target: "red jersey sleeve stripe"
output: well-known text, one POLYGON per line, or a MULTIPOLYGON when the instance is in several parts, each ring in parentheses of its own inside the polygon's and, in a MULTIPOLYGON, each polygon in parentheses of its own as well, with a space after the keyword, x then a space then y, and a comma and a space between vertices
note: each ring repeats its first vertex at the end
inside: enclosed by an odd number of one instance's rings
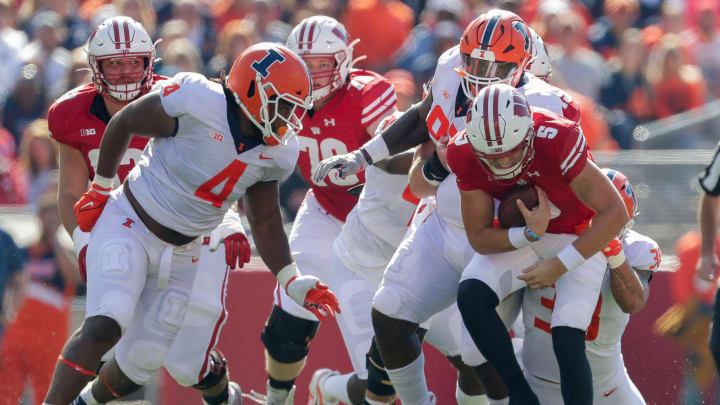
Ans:
POLYGON ((576 153, 575 153, 573 158, 568 165, 568 166, 563 169, 562 174, 566 174, 568 170, 572 168, 579 158, 581 157, 586 146, 586 142, 584 136, 580 137, 582 141, 580 146, 576 153))
POLYGON ((584 139, 584 135, 583 137, 582 132, 578 126, 578 136, 575 144, 569 154, 568 154, 563 162, 560 167, 563 172, 565 171, 570 161, 575 155, 577 151, 578 147, 584 139))
POLYGON ((363 108, 362 113, 362 115, 365 115, 371 112, 377 105, 379 103, 387 97, 390 93, 394 92, 394 87, 393 85, 389 85, 387 89, 382 94, 369 104, 363 108))
POLYGON ((385 102, 378 106, 378 108, 373 112, 369 114, 362 116, 361 120, 361 124, 364 125, 374 121, 375 119, 395 107, 397 102, 397 98, 394 92, 388 98, 385 102))

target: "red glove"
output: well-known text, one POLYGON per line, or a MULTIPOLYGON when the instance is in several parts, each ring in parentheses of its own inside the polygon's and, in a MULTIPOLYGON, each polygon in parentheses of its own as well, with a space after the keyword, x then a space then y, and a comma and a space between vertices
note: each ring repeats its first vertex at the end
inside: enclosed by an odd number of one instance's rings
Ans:
POLYGON ((315 276, 294 276, 288 282, 286 286, 286 293, 295 301, 300 303, 299 297, 305 297, 302 301, 303 307, 312 312, 321 321, 326 321, 334 318, 335 314, 341 312, 337 298, 333 292, 329 290, 328 286, 322 283, 315 276))
POLYGON ((89 190, 85 193, 83 195, 74 206, 74 208, 78 225, 82 231, 87 232, 91 231, 101 214, 109 197, 109 194, 113 187, 107 188, 99 186, 94 181, 91 185, 89 190))
POLYGON ((224 239, 226 262, 231 270, 239 269, 244 267, 244 264, 249 263, 251 255, 251 249, 249 241, 244 233, 234 233, 224 239))
POLYGON ((86 256, 88 245, 85 245, 80 251, 78 257, 78 269, 80 273, 81 278, 83 282, 87 282, 86 256))

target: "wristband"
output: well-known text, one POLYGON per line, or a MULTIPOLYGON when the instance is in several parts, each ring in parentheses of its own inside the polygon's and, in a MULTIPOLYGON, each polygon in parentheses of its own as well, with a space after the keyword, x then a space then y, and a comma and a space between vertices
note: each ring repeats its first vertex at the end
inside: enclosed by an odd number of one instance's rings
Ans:
POLYGON ((525 230, 527 233, 534 241, 535 242, 539 241, 542 237, 535 234, 532 231, 529 227, 525 226, 525 230))
POLYGON ((586 260, 577 250, 572 244, 570 244, 559 252, 556 257, 560 260, 567 270, 570 271, 583 264, 586 260))
POLYGON ((111 190, 113 185, 113 179, 102 176, 96 173, 95 177, 93 179, 93 183, 101 188, 111 190))
POLYGON ((282 287, 287 290, 287 285, 291 279, 295 277, 300 275, 295 262, 291 262, 291 263, 287 265, 276 274, 276 278, 282 287))
POLYGON ((528 241, 525 235, 525 227, 513 227, 508 230, 508 237, 511 245, 517 249, 521 249, 530 245, 530 241, 528 241))
POLYGON ((373 164, 383 160, 390 156, 389 150, 381 134, 373 138, 364 144, 360 149, 368 162, 368 164, 373 164))
POLYGON ((609 265, 611 269, 616 269, 625 262, 626 259, 623 250, 620 250, 620 251, 617 255, 611 256, 606 257, 609 265))
POLYGON ((422 172, 423 176, 427 182, 434 186, 437 186, 450 174, 445 168, 442 164, 436 150, 430 159, 425 162, 422 168, 422 172))

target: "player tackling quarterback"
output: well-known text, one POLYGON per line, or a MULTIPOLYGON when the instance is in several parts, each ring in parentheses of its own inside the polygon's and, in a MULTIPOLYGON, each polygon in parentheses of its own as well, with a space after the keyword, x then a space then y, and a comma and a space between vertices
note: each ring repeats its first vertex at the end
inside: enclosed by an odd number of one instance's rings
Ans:
POLYGON ((80 403, 105 403, 132 393, 149 380, 162 365, 184 319, 199 260, 201 241, 198 236, 209 232, 221 223, 229 207, 241 197, 245 196, 244 204, 259 254, 291 299, 317 315, 320 320, 331 319, 339 309, 335 295, 315 277, 300 275, 292 259, 283 227, 278 201, 278 183, 290 174, 297 160, 298 148, 294 135, 301 127, 302 117, 311 106, 311 78, 304 63, 291 51, 281 45, 262 43, 250 47, 239 56, 223 83, 215 83, 195 73, 180 73, 154 91, 129 104, 111 119, 102 140, 96 174, 90 188, 74 206, 80 230, 92 232, 87 254, 88 298, 85 323, 64 347, 53 385, 45 400, 47 404, 59 405, 72 402, 77 394, 61 387, 69 381, 87 381, 95 376, 93 370, 102 355, 122 337, 116 349, 117 355, 102 367, 80 403), (133 134, 153 137, 123 185, 113 191, 113 180, 133 134))

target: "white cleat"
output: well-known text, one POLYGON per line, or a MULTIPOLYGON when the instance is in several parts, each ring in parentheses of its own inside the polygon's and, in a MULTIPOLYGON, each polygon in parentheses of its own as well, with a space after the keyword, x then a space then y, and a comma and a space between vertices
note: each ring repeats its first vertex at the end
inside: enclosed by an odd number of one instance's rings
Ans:
POLYGON ((323 395, 322 391, 319 389, 320 383, 329 377, 335 375, 340 375, 340 373, 326 368, 315 370, 308 388, 309 392, 308 405, 334 405, 338 404, 337 399, 323 395))
POLYGON ((264 395, 253 390, 248 394, 243 394, 241 395, 261 405, 293 405, 296 388, 295 386, 289 391, 270 387, 269 381, 266 388, 267 395, 264 395))
POLYGON ((240 385, 232 381, 230 381, 228 385, 228 396, 227 405, 242 405, 242 398, 243 394, 240 385))
POLYGON ((430 392, 428 397, 428 401, 429 405, 436 405, 437 401, 437 399, 436 395, 432 392, 430 392))

